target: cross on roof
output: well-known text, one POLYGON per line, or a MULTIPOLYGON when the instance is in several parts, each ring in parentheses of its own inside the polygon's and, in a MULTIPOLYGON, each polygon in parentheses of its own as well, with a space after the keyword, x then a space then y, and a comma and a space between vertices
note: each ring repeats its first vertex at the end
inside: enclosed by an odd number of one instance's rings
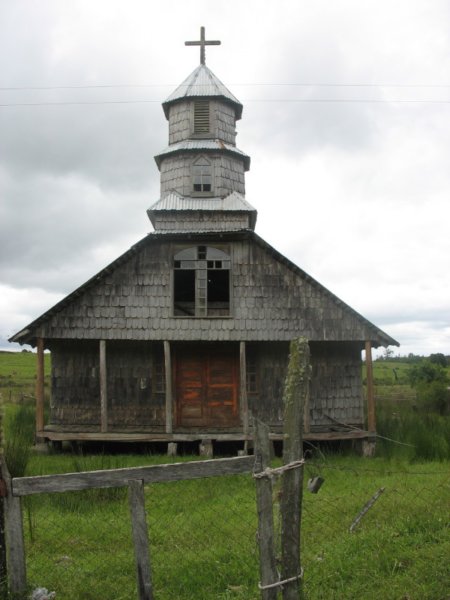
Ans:
POLYGON ((186 41, 185 44, 187 46, 200 46, 200 64, 205 65, 205 45, 219 45, 222 43, 217 40, 205 41, 205 27, 202 26, 200 29, 200 41, 186 41))

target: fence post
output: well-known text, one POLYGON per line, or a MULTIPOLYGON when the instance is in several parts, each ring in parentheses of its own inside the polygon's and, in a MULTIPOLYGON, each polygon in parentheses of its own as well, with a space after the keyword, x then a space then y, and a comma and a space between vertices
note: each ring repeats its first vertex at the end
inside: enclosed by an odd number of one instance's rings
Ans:
MULTIPOLYGON (((303 466, 287 470, 283 474, 280 506, 281 516, 281 555, 282 561, 281 580, 286 582, 282 588, 282 594, 283 600, 297 600, 302 597, 300 549, 301 511, 302 502, 303 466)), ((284 392, 284 425, 283 460, 284 466, 301 460, 303 455, 302 436, 304 408, 309 389, 310 370, 309 351, 308 341, 303 337, 297 340, 292 340, 290 346, 290 356, 284 392)))
MULTIPOLYGON (((260 586, 262 587, 276 583, 279 579, 276 567, 275 554, 274 528, 272 498, 272 480, 268 477, 255 478, 258 519, 258 540, 260 564, 260 586)), ((254 422, 255 432, 255 463, 254 474, 260 473, 269 467, 270 455, 269 427, 257 418, 254 422)), ((277 600, 278 594, 278 588, 261 589, 261 600, 277 600)))
POLYGON ((134 545, 137 576, 138 600, 153 600, 150 563, 150 558, 147 525, 145 511, 145 504, 144 485, 142 480, 129 480, 129 501, 132 529, 132 534, 134 545))
POLYGON ((10 592, 13 597, 21 597, 25 595, 26 591, 26 568, 21 501, 20 497, 14 497, 12 491, 11 478, 4 459, 1 459, 1 473, 6 489, 6 495, 3 499, 5 525, 8 579, 10 592))

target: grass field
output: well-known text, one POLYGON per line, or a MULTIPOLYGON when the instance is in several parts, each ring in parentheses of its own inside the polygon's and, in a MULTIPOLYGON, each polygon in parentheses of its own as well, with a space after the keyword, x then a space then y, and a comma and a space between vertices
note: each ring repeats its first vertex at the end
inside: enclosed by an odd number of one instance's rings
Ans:
MULTIPOLYGON (((428 424, 412 410, 407 399, 399 402, 387 399, 379 415, 379 430, 408 445, 400 445, 384 440, 379 441, 380 457, 372 459, 315 452, 305 466, 305 479, 319 475, 326 479, 318 494, 304 493, 302 533, 302 559, 305 597, 310 600, 380 600, 450 600, 450 464, 447 453, 450 439, 449 417, 432 418, 428 424), (349 531, 351 523, 368 500, 383 486, 384 491, 353 533, 349 531), (424 462, 415 451, 420 433, 424 450, 446 442, 445 452, 438 450, 424 462)), ((259 598, 255 495, 254 482, 249 475, 146 486, 146 504, 151 550, 152 570, 156 600, 251 600, 259 598)), ((28 578, 31 587, 44 586, 57 592, 57 600, 130 600, 136 597, 134 565, 126 489, 111 489, 27 497, 23 502, 28 578)), ((168 462, 168 457, 145 454, 43 454, 33 451, 26 468, 26 474, 48 474, 168 462)), ((7 404, 8 428, 23 405, 31 403, 26 394, 15 396, 15 391, 33 387, 35 355, 0 353, 0 390, 7 401, 5 390, 12 390, 11 399, 17 398, 18 405, 7 404)), ((391 366, 375 362, 375 378, 388 389, 405 386, 403 371, 389 384, 391 366)), ((278 486, 274 489, 274 509, 277 516, 278 486)), ((198 460, 197 456, 172 460, 198 460)), ((48 374, 50 356, 46 356, 48 374)))
MULTIPOLYGON (((322 455, 310 460, 305 468, 305 479, 321 474, 325 481, 318 494, 304 493, 302 552, 305 594, 308 599, 374 599, 443 600, 449 598, 450 584, 448 561, 450 554, 450 462, 408 464, 404 462, 322 455), (349 530, 351 523, 364 505, 381 486, 386 489, 352 534, 349 530)), ((250 476, 228 477, 145 486, 155 598, 161 600, 258 599, 259 595, 254 482, 250 476)), ((24 503, 28 577, 32 585, 43 585, 57 592, 57 599, 128 600, 135 598, 135 579, 126 493, 122 488, 31 497, 24 503)), ((32 456, 27 472, 36 474, 167 462, 167 457, 143 455, 90 456, 79 457, 68 455, 32 456)), ((275 513, 277 517, 278 486, 274 489, 275 513)))

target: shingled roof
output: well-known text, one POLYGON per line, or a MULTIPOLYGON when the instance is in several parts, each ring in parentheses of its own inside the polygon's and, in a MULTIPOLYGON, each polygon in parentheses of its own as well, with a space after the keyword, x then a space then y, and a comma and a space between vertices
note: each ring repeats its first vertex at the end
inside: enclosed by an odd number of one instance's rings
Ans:
POLYGON ((163 103, 163 107, 166 118, 169 119, 169 106, 175 102, 189 98, 208 97, 219 97, 230 103, 235 107, 236 119, 239 120, 242 116, 243 106, 239 101, 206 65, 201 64, 177 87, 163 103))
MULTIPOLYGON (((224 232, 220 237, 221 244, 234 242, 235 270, 234 276, 240 284, 240 307, 232 317, 213 319, 182 318, 171 316, 170 267, 166 251, 167 243, 187 243, 186 234, 150 233, 92 278, 12 337, 10 341, 35 345, 37 336, 52 339, 126 339, 130 340, 189 339, 226 341, 239 340, 257 341, 272 340, 286 341, 310 330, 310 339, 318 341, 362 341, 369 339, 375 347, 400 344, 346 304, 253 232, 248 230, 239 232, 224 232), (258 278, 259 288, 251 283, 245 257, 247 252, 252 252, 261 260, 252 276, 258 278), (256 289, 262 302, 258 309, 251 291, 256 289), (155 264, 155 272, 143 268, 148 264, 155 264), (285 290, 290 290, 290 298, 285 295, 285 290), (271 306, 271 293, 275 300, 271 306), (270 273, 270 264, 275 265, 270 273)), ((218 243, 217 233, 190 233, 189 241, 194 244, 218 243)))

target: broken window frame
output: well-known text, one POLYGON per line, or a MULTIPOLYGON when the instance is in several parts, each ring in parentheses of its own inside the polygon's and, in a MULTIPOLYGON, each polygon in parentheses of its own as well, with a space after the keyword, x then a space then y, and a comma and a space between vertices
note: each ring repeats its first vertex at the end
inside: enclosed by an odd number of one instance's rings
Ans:
POLYGON ((231 260, 229 252, 214 246, 201 245, 182 249, 175 253, 173 259, 173 315, 179 317, 229 317, 231 310, 231 284, 230 280, 231 260), (183 289, 183 284, 190 287, 183 289))

